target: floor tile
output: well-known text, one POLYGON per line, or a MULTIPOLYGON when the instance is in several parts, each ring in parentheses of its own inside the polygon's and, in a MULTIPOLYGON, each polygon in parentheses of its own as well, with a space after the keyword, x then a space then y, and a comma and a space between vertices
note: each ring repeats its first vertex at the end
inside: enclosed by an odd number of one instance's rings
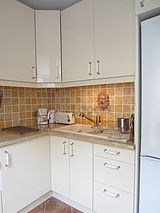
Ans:
POLYGON ((49 199, 48 200, 41 204, 31 211, 28 213, 83 213, 78 210, 64 203, 53 197, 49 199))

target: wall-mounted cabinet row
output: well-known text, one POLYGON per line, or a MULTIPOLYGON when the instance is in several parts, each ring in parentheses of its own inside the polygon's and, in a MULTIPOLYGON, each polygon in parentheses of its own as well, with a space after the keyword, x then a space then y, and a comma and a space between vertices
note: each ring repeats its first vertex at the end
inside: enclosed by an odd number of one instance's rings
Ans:
MULTIPOLYGON (((134 76, 134 69, 135 65, 134 61, 135 51, 135 2, 132 0, 84 0, 64 10, 60 13, 60 11, 35 11, 16 0, 0 0, 0 76, 0 80, 5 80, 27 82, 73 82, 87 80, 109 78, 117 78, 117 83, 119 78, 134 76)), ((160 0, 136 0, 136 14, 140 14, 160 7, 160 0)))

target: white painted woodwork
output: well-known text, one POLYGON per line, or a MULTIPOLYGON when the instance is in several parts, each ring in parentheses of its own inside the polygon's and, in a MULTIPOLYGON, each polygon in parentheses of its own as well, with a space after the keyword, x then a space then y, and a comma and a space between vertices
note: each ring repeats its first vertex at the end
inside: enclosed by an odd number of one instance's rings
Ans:
POLYGON ((11 213, 16 212, 20 210, 34 201, 49 191, 50 191, 50 162, 49 143, 49 139, 48 135, 43 137, 34 139, 26 142, 4 147, 2 150, 2 191, 3 209, 3 213, 11 213), (9 160, 7 163, 7 157, 6 151, 8 152, 9 160), (4 165, 8 163, 8 168, 4 165))
POLYGON ((36 12, 35 10, 36 24, 36 42, 37 64, 37 81, 40 82, 61 82, 61 55, 60 34, 60 11, 49 11, 37 10, 36 12))
POLYGON ((0 190, 0 213, 2 213, 2 192, 0 190))
POLYGON ((90 209, 92 209, 92 175, 92 153, 93 155, 92 148, 92 143, 89 143, 76 140, 70 140, 70 199, 75 202, 80 204, 90 209))
POLYGON ((94 158, 94 177, 95 181, 108 185, 118 188, 126 192, 133 193, 134 191, 134 165, 126 163, 108 159, 96 156, 94 158))
POLYGON ((68 139, 59 137, 51 136, 50 137, 50 146, 51 164, 51 186, 52 190, 66 197, 69 197, 69 146, 68 139))
POLYGON ((7 80, 17 81, 32 82, 36 82, 35 56, 35 40, 34 17, 34 10, 15 0, 0 0, 0 58, 0 79, 7 80))
POLYGON ((100 213, 108 213, 106 212, 113 213, 118 213, 116 212, 123 213, 133 213, 133 198, 132 194, 127 193, 116 188, 111 187, 107 185, 105 185, 95 182, 94 189, 94 211, 100 213), (110 196, 112 195, 107 194, 108 192, 112 194, 113 196, 117 195, 118 196, 117 198, 110 196), (103 191, 106 190, 105 192, 103 191))
POLYGON ((100 0, 94 0, 94 13, 95 35, 95 73, 97 78, 106 78, 127 76, 134 75, 134 70, 135 38, 135 8, 134 4, 135 4, 133 0, 104 0, 98 1, 100 0))
POLYGON ((132 164, 134 164, 134 158, 135 152, 134 150, 130 150, 114 147, 102 145, 96 144, 94 144, 94 155, 95 155, 106 158, 113 160, 121 161, 124 162, 132 164))
POLYGON ((89 0, 84 0, 62 11, 61 15, 62 27, 62 58, 63 82, 87 80, 94 78, 94 38, 93 15, 93 1, 89 0))
POLYGON ((145 12, 148 12, 152 10, 160 8, 160 0, 136 0, 136 14, 141 14, 145 12))

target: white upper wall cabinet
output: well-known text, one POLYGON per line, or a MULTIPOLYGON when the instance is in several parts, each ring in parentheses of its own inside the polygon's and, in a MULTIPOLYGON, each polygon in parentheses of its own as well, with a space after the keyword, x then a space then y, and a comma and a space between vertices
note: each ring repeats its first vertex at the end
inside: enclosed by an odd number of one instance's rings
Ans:
POLYGON ((160 0, 136 0, 136 14, 139 14, 150 11, 151 10, 158 8, 160 8, 160 0))
POLYGON ((36 41, 37 61, 37 81, 40 82, 61 82, 61 57, 60 36, 60 11, 46 11, 40 10, 35 12, 36 14, 36 41))
POLYGON ((135 36, 134 30, 135 24, 135 16, 134 18, 135 11, 134 0, 104 0, 98 1, 100 0, 94 0, 95 34, 95 71, 97 78, 103 78, 120 77, 134 75, 134 52, 135 40, 134 42, 135 36))
POLYGON ((94 33, 93 24, 93 0, 84 0, 62 11, 62 60, 63 80, 64 82, 75 81, 86 80, 94 78, 94 36, 93 31, 94 33))
POLYGON ((19 81, 30 82, 36 82, 35 56, 35 40, 34 17, 34 10, 30 8, 15 0, 0 0, 0 79, 7 80, 19 81))

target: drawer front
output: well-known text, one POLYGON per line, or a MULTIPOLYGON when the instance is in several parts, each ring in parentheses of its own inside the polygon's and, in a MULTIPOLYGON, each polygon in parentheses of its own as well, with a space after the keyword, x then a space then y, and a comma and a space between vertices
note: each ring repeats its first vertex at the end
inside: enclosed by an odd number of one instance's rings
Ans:
POLYGON ((95 162, 95 166, 94 170, 95 174, 94 175, 95 181, 108 185, 115 187, 127 192, 132 193, 133 193, 134 189, 134 165, 126 163, 108 159, 96 156, 94 158, 95 162))
POLYGON ((100 184, 96 182, 95 181, 94 190, 94 211, 98 213, 133 213, 133 198, 132 194, 126 193, 115 188, 100 184))
POLYGON ((94 153, 95 155, 107 158, 114 160, 121 161, 129 163, 134 164, 134 150, 127 150, 114 147, 101 145, 97 144, 94 144, 94 153))

